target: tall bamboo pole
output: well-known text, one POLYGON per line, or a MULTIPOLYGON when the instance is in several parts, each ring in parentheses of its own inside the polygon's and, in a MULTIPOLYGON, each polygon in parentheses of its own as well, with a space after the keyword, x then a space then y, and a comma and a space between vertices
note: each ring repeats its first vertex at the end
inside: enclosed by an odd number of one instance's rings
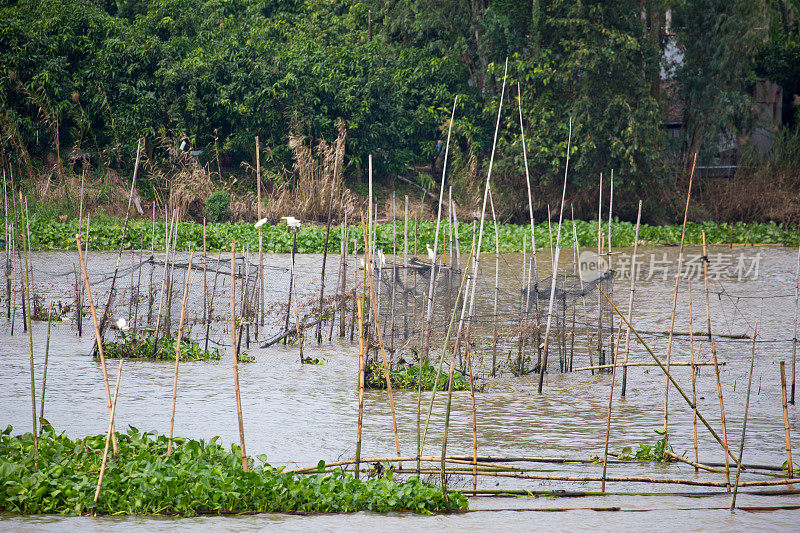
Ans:
POLYGON ((185 277, 184 290, 181 305, 181 309, 178 328, 176 338, 174 375, 170 425, 170 429, 167 453, 168 457, 172 453, 173 435, 176 405, 178 377, 178 373, 181 353, 182 333, 183 329, 186 303, 192 270, 194 252, 190 252, 188 270, 185 277))
MULTIPOLYGON (((721 384, 720 373, 715 343, 712 337, 710 311, 710 305, 708 281, 708 265, 709 261, 707 251, 705 231, 702 231, 702 246, 703 268, 706 308, 706 312, 708 339, 711 345, 711 350, 713 358, 715 370, 717 387, 717 393, 720 405, 722 432, 724 445, 727 450, 727 437, 726 422, 723 395, 721 384)), ((728 454, 724 453, 727 487, 727 491, 730 492, 730 470, 728 454)))
MULTIPOLYGON (((636 276, 637 275, 636 262, 638 247, 638 240, 641 216, 642 202, 640 199, 638 206, 637 219, 634 242, 634 249, 631 262, 631 280, 629 293, 628 322, 632 322, 632 316, 634 300, 636 276)), ((624 364, 627 365, 630 345, 630 329, 627 327, 626 332, 625 345, 624 364)), ((623 366, 623 372, 621 394, 622 398, 626 396, 627 376, 627 366, 623 366)))
MULTIPOLYGON (((259 284, 259 305, 257 310, 258 316, 257 324, 264 326, 265 304, 263 265, 263 229, 261 224, 258 228, 259 254, 259 270, 258 274, 259 284)), ((261 184, 260 161, 260 150, 259 137, 256 135, 256 172, 257 194, 257 217, 259 221, 262 220, 262 203, 261 184)))
POLYGON ((553 271, 551 277, 551 286, 545 334, 542 365, 540 365, 540 371, 538 388, 538 392, 542 393, 544 376, 546 371, 547 363, 549 334, 551 326, 554 298, 555 300, 555 292, 560 251, 560 240, 567 183, 569 164, 571 143, 572 117, 570 117, 565 169, 558 228, 557 233, 555 255, 553 263, 553 271))
POLYGON ((785 365, 785 361, 780 361, 780 376, 781 386, 782 406, 784 425, 785 439, 785 443, 787 459, 787 475, 792 478, 794 470, 791 452, 791 444, 787 400, 786 388, 785 365))
POLYGON ((115 391, 113 401, 111 405, 109 417, 109 426, 107 432, 100 472, 94 498, 94 504, 98 503, 101 488, 106 468, 110 441, 116 445, 114 426, 115 412, 119 389, 121 378, 121 374, 124 358, 120 358, 116 379, 115 391))
MULTIPOLYGON (((618 333, 616 347, 612 340, 611 346, 612 355, 612 370, 611 383, 609 393, 605 441, 605 445, 603 463, 603 469, 601 487, 601 492, 605 492, 606 475, 607 471, 610 429, 613 399, 613 393, 615 382, 616 369, 618 361, 617 362, 619 351, 619 335, 618 333)), ((619 325, 620 330, 619 331, 621 334, 622 322, 619 325)))
POLYGON ((745 443, 746 428, 749 408, 754 364, 756 339, 758 332, 758 324, 756 323, 754 327, 750 372, 749 373, 747 393, 740 443, 739 456, 737 463, 737 467, 732 499, 731 504, 731 511, 735 510, 735 506, 738 490, 742 463, 744 445, 745 443))
MULTIPOLYGON (((29 344, 30 368, 30 388, 32 411, 32 417, 33 427, 32 432, 34 443, 34 468, 38 471, 38 459, 37 416, 34 368, 33 346, 31 316, 33 312, 31 305, 29 269, 30 232, 28 228, 23 234, 23 240, 22 244, 25 258, 24 268, 25 288, 25 297, 28 309, 27 320, 27 328, 29 344)), ((25 216, 27 219, 27 201, 25 207, 25 216)), ((20 202, 23 194, 20 191, 20 202)))
MULTIPOLYGON (((96 337, 100 340, 99 324, 97 318, 96 310, 94 305, 84 257, 81 245, 81 238, 80 234, 76 234, 76 241, 84 279, 84 284, 91 311, 96 337)), ((117 446, 115 433, 113 425, 113 411, 112 400, 108 381, 106 365, 102 341, 98 346, 98 353, 100 357, 104 385, 107 398, 107 404, 109 412, 111 416, 111 432, 114 455, 117 455, 117 446)))
POLYGON ((237 325, 235 305, 236 259, 236 246, 234 242, 231 245, 231 302, 230 306, 231 314, 232 357, 233 363, 234 385, 237 410, 237 415, 240 437, 240 442, 242 465, 244 472, 249 471, 249 466, 246 453, 245 438, 239 382, 238 367, 237 338, 237 325))
POLYGON ((475 297, 479 271, 479 264, 481 252, 486 212, 494 160, 496 151, 497 141, 507 78, 507 74, 508 58, 506 58, 504 69, 503 83, 501 90, 501 97, 499 102, 492 148, 485 186, 481 214, 480 226, 477 238, 477 246, 472 257, 472 270, 471 281, 472 285, 470 297, 470 307, 469 316, 470 318, 474 316, 475 297))

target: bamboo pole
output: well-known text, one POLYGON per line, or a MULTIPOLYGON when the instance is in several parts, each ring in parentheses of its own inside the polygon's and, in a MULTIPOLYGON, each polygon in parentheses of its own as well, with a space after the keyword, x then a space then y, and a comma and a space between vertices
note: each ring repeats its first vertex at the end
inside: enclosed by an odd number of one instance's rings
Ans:
POLYGON ((11 303, 11 259, 10 250, 11 232, 8 219, 8 199, 6 179, 6 174, 4 169, 3 171, 4 210, 5 228, 5 254, 6 258, 5 265, 6 289, 7 311, 7 317, 10 321, 12 312, 11 303))
MULTIPOLYGON (((508 58, 506 58, 504 69, 503 83, 501 90, 501 97, 499 102, 496 122, 493 143, 484 191, 484 195, 482 205, 480 227, 478 234, 477 246, 472 257, 472 270, 470 302, 470 309, 469 314, 470 320, 474 315, 475 296, 479 272, 479 265, 483 238, 483 234, 488 197, 490 189, 491 179, 501 116, 505 92, 507 77, 508 58)), ((473 220, 473 232, 475 223, 473 220)))
POLYGON ((238 369, 237 336, 237 327, 235 303, 235 283, 236 273, 235 269, 236 257, 236 246, 233 242, 231 245, 231 302, 230 306, 231 312, 232 357, 233 361, 234 386, 237 411, 237 415, 240 437, 240 445, 241 451, 242 467, 245 472, 249 471, 249 465, 246 453, 245 442, 245 436, 240 393, 238 369))
POLYGON ((99 499, 100 492, 106 468, 110 441, 116 446, 114 425, 115 412, 119 389, 121 378, 122 367, 124 358, 120 358, 116 379, 115 391, 113 401, 111 404, 109 418, 109 426, 107 432, 100 472, 93 501, 96 506, 99 499))
MULTIPOLYGON (((714 366, 714 362, 701 362, 695 361, 695 363, 687 362, 673 362, 671 366, 676 367, 689 367, 714 366)), ((655 363, 641 362, 630 362, 626 363, 617 363, 616 368, 635 367, 652 367, 659 366, 655 363)), ((572 371, 577 372, 577 371, 596 370, 610 370, 616 365, 610 364, 603 365, 597 365, 574 368, 572 371)))
POLYGON ((735 510, 735 505, 738 491, 740 474, 741 472, 741 462, 743 457, 743 453, 745 441, 746 429, 750 400, 755 354, 755 345, 758 332, 758 324, 756 323, 754 327, 752 351, 751 354, 751 361, 744 415, 742 429, 742 433, 740 441, 739 456, 737 463, 737 467, 732 499, 731 504, 731 511, 735 510))
MULTIPOLYGON (((612 308, 631 330, 648 353, 654 360, 689 406, 691 406, 692 402, 679 386, 672 376, 638 332, 627 320, 617 307, 599 286, 598 289, 605 299, 612 307, 612 308)), ((723 441, 698 410, 697 416, 715 439, 721 445, 728 455, 736 461, 738 465, 742 465, 723 441)))
MULTIPOLYGON (((156 320, 156 325, 154 333, 154 343, 152 355, 155 357, 158 341, 163 309, 165 301, 165 296, 167 285, 167 281, 169 266, 169 259, 171 248, 172 231, 166 223, 165 228, 166 233, 165 238, 165 248, 164 267, 158 314, 156 320)), ((175 212, 173 212, 172 221, 174 224, 175 220, 175 212)))
MULTIPOLYGON (((697 435, 697 404, 696 383, 697 369, 695 363, 694 337, 693 332, 693 317, 692 294, 692 289, 691 278, 688 279, 689 315, 689 334, 690 354, 692 381, 692 400, 693 422, 693 438, 695 461, 699 463, 697 435)), ((694 468, 697 472, 697 467, 694 468)))
MULTIPOLYGON (((77 247, 82 268, 86 293, 89 303, 96 335, 98 339, 101 338, 99 334, 99 324, 97 318, 96 310, 94 305, 84 257, 81 246, 81 238, 80 234, 76 234, 77 247)), ((102 341, 98 346, 98 353, 100 357, 104 385, 107 398, 107 404, 111 420, 111 432, 114 456, 117 454, 117 448, 116 437, 113 422, 113 408, 111 395, 108 381, 106 365, 102 341)))
MULTIPOLYGON (((24 238, 22 243, 25 259, 24 267, 25 275, 25 298, 27 302, 28 311, 27 318, 27 330, 29 343, 30 381, 30 388, 32 411, 32 432, 34 444, 34 469, 38 471, 38 456, 37 417, 34 366, 33 345, 31 316, 33 312, 31 307, 29 267, 30 232, 28 228, 23 234, 24 238)), ((25 217, 27 218, 27 203, 26 201, 25 217)), ((22 196, 20 191, 20 201, 22 196)))
MULTIPOLYGON (((684 213, 678 259, 678 266, 674 288, 666 357, 666 369, 669 370, 670 365, 673 340, 673 334, 678 294, 680 278, 682 271, 684 246, 689 204, 691 196, 694 172, 697 158, 697 154, 695 153, 694 159, 690 175, 684 213)), ((667 449, 668 429, 668 404, 669 380, 665 378, 664 397, 664 448, 667 449)))
MULTIPOLYGON (((632 323, 632 318, 637 270, 636 269, 636 260, 638 248, 638 240, 641 216, 642 204, 641 199, 638 204, 637 220, 634 241, 634 248, 631 263, 631 280, 629 292, 628 321, 632 323)), ((625 397, 626 393, 627 379, 627 366, 630 344, 630 328, 626 329, 624 362, 622 382, 621 389, 621 396, 625 397)))
POLYGON ((572 117, 570 117, 566 160, 559 219, 556 240, 555 256, 553 262, 553 271, 551 277, 551 285, 545 334, 542 364, 540 368, 538 391, 541 394, 543 387, 544 376, 547 366, 548 348, 549 336, 551 325, 554 300, 560 251, 560 240, 567 183, 569 164, 571 143, 572 117))
POLYGON ((177 392, 178 374, 181 352, 182 334, 184 322, 186 303, 192 270, 194 252, 190 252, 188 270, 185 279, 179 322, 176 338, 174 375, 170 425, 170 430, 168 443, 167 456, 171 455, 173 442, 173 433, 175 416, 177 392))
POLYGON ((208 352, 208 346, 211 323, 213 319, 214 303, 216 293, 217 281, 219 274, 219 270, 221 262, 221 249, 218 254, 211 294, 206 324, 205 325, 205 331, 204 350, 208 352))
POLYGON ((365 371, 365 360, 364 341, 362 301, 359 297, 357 300, 358 315, 359 349, 358 384, 358 414, 357 431, 356 448, 355 477, 359 480, 360 472, 360 464, 362 437, 364 403, 365 371))
POLYGON ((437 272, 438 244, 442 213, 442 208, 449 151, 449 147, 457 102, 458 98, 456 94, 448 127, 448 133, 442 172, 437 213, 437 220, 435 229, 433 253, 434 258, 431 267, 430 280, 428 292, 426 317, 423 329, 424 338, 422 354, 424 361, 428 362, 428 353, 430 340, 428 334, 432 318, 437 272))
POLYGON ((792 368, 791 391, 789 404, 795 405, 795 389, 796 367, 796 358, 798 339, 798 316, 800 309, 800 246, 799 246, 796 272, 795 291, 795 302, 794 321, 792 347, 792 368))
POLYGON ((785 362, 780 360, 780 376, 781 386, 782 406, 784 425, 785 439, 785 443, 787 459, 787 476, 792 478, 794 471, 791 452, 791 446, 790 431, 788 413, 786 386, 785 367, 785 362))
POLYGON ((125 241, 135 189, 140 159, 142 142, 139 138, 137 145, 137 152, 134 170, 122 232, 119 251, 117 257, 115 270, 113 275, 108 299, 107 299, 102 318, 99 327, 99 336, 95 340, 96 344, 94 349, 97 350, 102 343, 103 336, 108 324, 108 318, 115 295, 116 282, 122 254, 125 245, 125 241))
MULTIPOLYGON (((258 273, 259 285, 259 305, 258 311, 260 320, 258 322, 263 328, 264 324, 265 307, 264 278, 263 269, 264 271, 263 244, 263 230, 262 225, 259 225, 258 230, 259 258, 259 269, 258 273)), ((259 137, 256 135, 256 172, 257 194, 257 217, 259 221, 262 220, 262 203, 261 184, 260 161, 260 152, 259 137)))
MULTIPOLYGON (((708 257, 705 231, 702 231, 702 249, 704 282, 706 307, 707 331, 712 353, 716 377, 717 393, 720 405, 722 431, 724 446, 727 450, 727 433, 723 394, 721 384, 720 373, 715 343, 712 337, 710 311, 710 306, 708 282, 708 257)), ((725 470, 727 483, 727 491, 730 492, 730 470, 728 454, 724 453, 725 470)))
MULTIPOLYGON (((390 372, 389 368, 380 325, 378 303, 376 300, 372 276, 372 258, 369 252, 372 246, 368 236, 365 235, 365 275, 369 280, 369 293, 370 299, 374 312, 374 318, 375 332, 378 339, 381 353, 385 379, 387 384, 387 388, 396 448, 398 456, 400 456, 400 448, 393 397, 390 372)), ((363 226, 363 214, 362 216, 362 228, 363 226)))
POLYGON ((601 492, 605 492, 605 488, 608 459, 608 454, 612 408, 617 362, 619 351, 619 341, 622 325, 620 321, 616 345, 612 341, 611 346, 613 362, 612 367, 612 373, 609 394, 607 417, 603 464, 603 472, 602 477, 601 492))
POLYGON ((49 356, 50 339, 52 316, 52 310, 53 304, 51 300, 48 311, 48 325, 47 330, 45 354, 42 384, 42 391, 39 412, 39 434, 42 435, 44 424, 44 410, 45 402, 46 382, 48 366, 49 356))
POLYGON ((466 351, 469 373, 470 392, 471 400, 472 420, 474 469, 473 484, 473 489, 477 489, 477 468, 478 464, 477 460, 478 454, 477 449, 477 431, 476 408, 474 379, 471 350, 470 347, 469 336, 467 336, 466 347, 466 351))

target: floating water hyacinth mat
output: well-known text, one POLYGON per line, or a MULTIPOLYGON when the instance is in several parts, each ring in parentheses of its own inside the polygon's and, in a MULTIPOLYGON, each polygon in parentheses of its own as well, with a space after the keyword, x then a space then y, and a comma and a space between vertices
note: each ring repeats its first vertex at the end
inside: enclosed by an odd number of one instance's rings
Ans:
MULTIPOLYGON (((417 389, 421 380, 421 390, 433 390, 435 383, 438 390, 448 390, 448 373, 443 371, 439 372, 439 380, 437 385, 436 382, 437 368, 427 363, 421 365, 404 365, 390 371, 390 377, 393 388, 402 389, 417 389)), ((382 364, 376 361, 371 361, 365 369, 365 389, 386 389, 386 382, 382 364)), ((470 386, 469 380, 459 373, 453 373, 453 391, 470 391, 470 386)), ((482 390, 482 388, 476 384, 476 390, 482 390)))
MULTIPOLYGON (((175 360, 176 350, 176 338, 170 335, 158 339, 156 345, 156 339, 150 330, 145 333, 137 335, 131 334, 127 335, 123 333, 118 341, 103 341, 104 356, 111 358, 116 358, 162 360, 175 360)), ((181 361, 199 361, 220 360, 223 352, 216 348, 205 350, 200 347, 199 343, 187 337, 183 337, 181 344, 181 361)), ((248 362, 245 358, 243 353, 239 361, 248 362)))
MULTIPOLYGON (((242 469, 239 447, 233 444, 230 452, 216 442, 216 437, 209 441, 175 438, 173 454, 166 456, 168 437, 139 432, 133 427, 117 435, 119 454, 115 459, 110 453, 99 501, 95 505, 93 500, 105 443, 105 434, 74 440, 47 427, 39 440, 38 470, 34 465, 34 446, 32 433, 11 436, 12 427, 8 426, 0 435, 0 510, 26 514, 59 513, 73 515, 95 512, 99 514, 183 515, 271 512, 298 513, 331 513, 363 511, 384 512, 409 511, 426 514, 448 511, 448 497, 450 510, 467 509, 467 498, 458 492, 444 493, 440 488, 423 483, 415 476, 404 482, 394 479, 390 472, 383 478, 360 480, 338 469, 330 473, 305 476, 293 473, 286 473, 265 463, 261 455, 262 466, 253 466, 247 473, 242 469)), ((325 469, 321 460, 319 470, 325 469)))

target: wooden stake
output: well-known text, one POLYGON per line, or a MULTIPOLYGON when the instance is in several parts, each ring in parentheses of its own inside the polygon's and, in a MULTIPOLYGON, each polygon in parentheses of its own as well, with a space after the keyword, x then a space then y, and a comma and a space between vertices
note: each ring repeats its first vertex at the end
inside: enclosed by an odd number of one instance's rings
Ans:
MULTIPOLYGON (((23 233, 24 239, 22 243, 25 256, 24 270, 25 272, 25 299, 27 302, 28 311, 27 318, 27 329, 29 341, 30 369, 30 390, 32 406, 32 419, 33 427, 32 432, 34 444, 34 468, 38 471, 38 462, 37 413, 35 397, 34 362, 31 316, 34 310, 31 305, 29 268, 30 230, 28 229, 23 233)), ((25 215, 27 219, 27 201, 26 203, 25 215)))
POLYGON ((800 308, 800 247, 798 247, 798 254, 796 274, 795 293, 795 304, 794 321, 792 347, 792 370, 791 389, 790 402, 793 406, 795 403, 795 389, 796 367, 796 358, 798 339, 798 316, 800 308))

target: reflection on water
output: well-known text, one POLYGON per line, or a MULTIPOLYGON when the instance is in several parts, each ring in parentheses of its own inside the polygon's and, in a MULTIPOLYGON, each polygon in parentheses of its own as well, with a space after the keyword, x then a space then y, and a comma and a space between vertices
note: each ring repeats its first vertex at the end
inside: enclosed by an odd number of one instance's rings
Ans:
MULTIPOLYGON (((202 518, 177 521, 169 518, 115 518, 5 517, 2 524, 10 528, 52 529, 158 529, 189 525, 212 529, 252 529, 274 524, 286 528, 406 529, 418 527, 504 529, 533 521, 549 529, 648 528, 658 520, 662 529, 683 529, 690 519, 693 529, 777 528, 794 530, 800 522, 794 510, 758 514, 726 511, 730 499, 723 495, 706 498, 613 496, 554 500, 539 499, 472 498, 471 509, 536 508, 540 511, 477 512, 458 516, 377 516, 366 512, 351 516, 202 518), (641 513, 604 513, 590 510, 595 507, 649 510, 641 513), (563 514, 541 511, 552 507, 574 509, 563 514)), ((272 464, 301 465, 352 457, 355 449, 357 348, 334 337, 334 344, 306 343, 306 354, 326 359, 322 366, 298 365, 298 347, 277 345, 267 349, 249 348, 258 361, 239 367, 247 448, 251 455, 266 454, 272 464)), ((480 454, 586 458, 603 453, 610 375, 581 372, 558 374, 556 363, 546 380, 543 394, 537 395, 532 378, 505 376, 489 382, 488 391, 477 395, 478 450, 480 454)), ((761 249, 758 279, 713 281, 710 313, 715 331, 726 334, 750 334, 757 321, 759 334, 744 457, 745 462, 780 465, 785 459, 778 362, 785 359, 790 373, 795 252, 784 249, 761 249)), ((79 339, 71 324, 56 324, 52 334, 45 416, 56 428, 74 436, 103 433, 107 425, 106 401, 99 363, 89 357, 91 334, 79 339)), ((195 438, 218 436, 226 443, 239 442, 230 356, 218 362, 181 364, 175 434, 195 438)), ((164 433, 169 429, 173 366, 169 363, 129 362, 124 365, 117 412, 117 426, 164 433)), ((616 385, 610 447, 612 451, 657 440, 654 430, 663 424, 664 374, 656 367, 631 367, 628 372, 628 397, 620 400, 616 385)), ((28 343, 17 320, 13 338, 6 318, 0 319, 0 425, 12 424, 17 432, 30 429, 28 343)), ((752 341, 722 338, 716 341, 720 359, 726 363, 721 373, 731 447, 738 450, 752 341)), ((673 283, 652 278, 637 285, 633 325, 655 333, 668 330, 673 283)), ((363 457, 394 456, 394 441, 386 392, 366 393, 363 457)), ((72 266, 74 253, 38 253, 34 255, 38 291, 45 298, 71 299, 74 279, 51 275, 72 266)), ((454 454, 472 453, 471 403, 468 393, 455 393, 447 452, 454 454)), ((670 431, 675 452, 693 456, 691 411, 675 391, 670 392, 670 431)), ((397 390, 395 400, 402 452, 412 456, 416 445, 417 393, 397 390)), ((697 381, 698 409, 718 431, 721 426, 713 367, 701 367, 697 381)), ((609 474, 711 479, 681 465, 609 465, 609 474)), ((318 292, 320 256, 300 256, 297 269, 301 300, 318 292)), ((599 483, 578 485, 543 481, 516 482, 503 479, 498 483, 503 488, 599 490, 599 483)), ((444 403, 437 397, 424 454, 440 453, 444 403)), ((268 256, 275 275, 268 293, 276 301, 285 295, 287 256, 268 256)), ((500 265, 504 290, 519 290, 520 256, 502 255, 500 265)), ((698 427, 700 461, 723 461, 721 449, 704 428, 698 427)), ((737 501, 743 506, 800 505, 798 496, 766 498, 744 494, 737 501)), ((597 465, 539 465, 540 470, 576 475, 600 475, 597 465)), ((608 484, 608 491, 692 491, 677 485, 608 484)), ((701 282, 693 285, 695 331, 705 329, 705 300, 701 282)), ((34 322, 33 331, 40 387, 46 324, 34 322)), ((688 298, 684 286, 677 301, 676 331, 688 331, 688 298)), ((113 270, 114 254, 91 254, 92 274, 113 270)), ((689 360, 688 338, 676 336, 672 361, 689 360)), ((676 381, 691 395, 690 371, 684 367, 675 367, 676 381)), ((191 307, 195 316, 202 315, 202 286, 195 282, 191 307)), ((666 335, 645 338, 657 354, 666 353, 666 335)), ((711 361, 708 342, 694 339, 699 361, 711 361)), ((797 408, 790 405, 789 415, 794 444, 800 431, 797 408)), ((627 282, 615 285, 615 298, 627 309, 627 282)), ((486 260, 480 275, 494 283, 494 260, 486 260)), ((649 361, 645 351, 634 343, 631 360, 649 361)), ((215 327, 213 340, 228 340, 224 324, 215 327)), ((498 488, 497 479, 479 478, 479 488, 498 488)), ((656 251, 673 258, 678 250, 667 248, 656 251)), ((576 355, 576 367, 587 363, 586 354, 576 355)), ((455 487, 472 485, 470 479, 453 481, 455 487)))

